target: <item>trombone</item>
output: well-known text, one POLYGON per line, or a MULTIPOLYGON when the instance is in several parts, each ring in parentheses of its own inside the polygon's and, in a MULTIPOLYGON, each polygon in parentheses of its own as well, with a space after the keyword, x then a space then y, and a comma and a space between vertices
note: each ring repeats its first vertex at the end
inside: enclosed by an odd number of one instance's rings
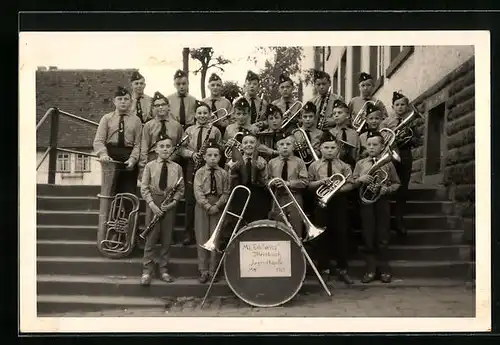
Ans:
POLYGON ((211 121, 206 125, 210 126, 216 123, 217 122, 222 120, 232 115, 233 112, 229 113, 228 112, 225 108, 221 108, 217 110, 213 112, 212 112, 210 117, 211 121), (219 117, 217 117, 216 113, 220 111, 222 110, 226 113, 223 116, 219 117))
POLYGON ((295 148, 297 151, 299 156, 305 163, 307 165, 315 161, 320 160, 316 153, 310 141, 307 136, 307 134, 302 128, 298 127, 292 131, 292 134, 296 140, 295 141, 295 148), (300 133, 304 140, 298 140, 295 135, 296 133, 300 133))
POLYGON ((347 181, 347 180, 351 175, 351 173, 344 177, 341 173, 336 173, 331 176, 327 182, 319 187, 316 191, 316 195, 319 199, 318 200, 318 205, 323 208, 327 208, 326 207, 329 201, 335 194, 347 181))
POLYGON ((294 230, 285 213, 284 209, 289 206, 295 204, 296 207, 302 219, 306 226, 307 238, 303 241, 308 241, 315 238, 325 231, 325 229, 314 226, 309 220, 295 198, 283 179, 277 177, 272 179, 267 183, 267 187, 275 203, 281 211, 279 213, 285 224, 292 231, 290 231, 305 257, 313 269, 323 287, 330 297, 331 293, 325 283, 313 262, 304 247, 301 240, 294 230), (290 196, 291 200, 290 202, 284 205, 280 205, 275 193, 272 188, 276 182, 280 182, 290 196))
POLYGON ((305 104, 299 101, 297 101, 293 103, 288 110, 284 112, 282 117, 283 119, 282 124, 280 128, 282 130, 286 128, 291 122, 301 111, 305 105, 305 104), (300 108, 294 113, 291 115, 289 115, 296 104, 300 104, 300 108))
MULTIPOLYGON (((213 233, 207 242, 199 246, 202 248, 211 252, 215 252, 220 253, 221 251, 219 247, 218 247, 220 235, 223 227, 226 215, 230 215, 238 219, 233 229, 229 242, 233 239, 236 234, 240 224, 242 220, 250 199, 251 195, 250 189, 245 186, 241 185, 237 185, 232 191, 229 197, 225 207, 217 223, 213 233), (247 193, 246 199, 240 214, 234 213, 228 210, 231 203, 236 191, 240 189, 247 193)), ((221 267, 225 257, 226 251, 223 251, 223 254, 220 260, 207 290, 200 306, 202 308, 210 291, 216 277, 221 267)))

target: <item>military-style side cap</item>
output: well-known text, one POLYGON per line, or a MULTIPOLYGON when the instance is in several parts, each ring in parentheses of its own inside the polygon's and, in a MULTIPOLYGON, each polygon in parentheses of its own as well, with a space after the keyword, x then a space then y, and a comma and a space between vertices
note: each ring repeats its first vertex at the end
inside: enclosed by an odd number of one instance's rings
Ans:
POLYGON ((118 86, 116 89, 115 94, 114 92, 114 97, 121 97, 127 95, 127 94, 130 95, 130 92, 125 88, 121 86, 118 86))
POLYGON ((138 71, 134 71, 132 74, 130 81, 132 82, 136 80, 144 79, 144 76, 140 73, 138 71))
POLYGON ((260 80, 259 76, 255 73, 253 71, 249 70, 247 73, 245 81, 251 81, 255 80, 260 81, 260 80))
POLYGON ((360 83, 367 80, 372 79, 373 79, 371 75, 365 72, 361 72, 359 76, 358 83, 360 83))
POLYGON ((222 81, 222 80, 217 74, 213 73, 212 72, 211 76, 210 76, 208 81, 209 83, 213 81, 222 81))
POLYGON ((282 73, 282 75, 281 73, 279 77, 278 81, 279 79, 279 84, 280 84, 290 81, 292 83, 294 82, 286 75, 282 73))
POLYGON ((179 69, 179 70, 176 71, 174 75, 174 79, 185 77, 187 77, 187 75, 184 71, 179 69))
POLYGON ((316 105, 312 102, 308 101, 304 106, 303 111, 306 113, 316 113, 317 109, 316 105))

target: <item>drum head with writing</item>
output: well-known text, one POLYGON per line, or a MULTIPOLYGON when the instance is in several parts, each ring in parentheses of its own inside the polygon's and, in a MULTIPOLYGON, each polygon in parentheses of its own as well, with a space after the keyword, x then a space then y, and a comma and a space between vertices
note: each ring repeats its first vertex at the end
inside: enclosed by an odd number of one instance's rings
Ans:
POLYGON ((299 246, 295 241, 291 231, 283 223, 270 220, 261 220, 250 223, 240 230, 226 248, 226 255, 224 261, 224 267, 226 280, 234 293, 241 299, 251 305, 261 307, 269 307, 281 305, 292 299, 300 289, 304 280, 306 271, 306 263, 305 258, 299 246))

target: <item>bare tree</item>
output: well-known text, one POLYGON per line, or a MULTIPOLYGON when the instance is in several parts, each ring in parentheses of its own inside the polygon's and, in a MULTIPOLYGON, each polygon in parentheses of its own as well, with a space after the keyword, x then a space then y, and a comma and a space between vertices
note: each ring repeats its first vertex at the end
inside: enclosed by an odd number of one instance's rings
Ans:
POLYGON ((210 47, 200 48, 190 49, 190 54, 191 58, 200 62, 201 66, 196 70, 192 72, 195 74, 201 73, 201 84, 200 86, 202 98, 206 98, 205 88, 207 71, 211 68, 216 68, 223 72, 224 70, 221 66, 231 63, 231 61, 220 56, 214 57, 214 49, 210 47))

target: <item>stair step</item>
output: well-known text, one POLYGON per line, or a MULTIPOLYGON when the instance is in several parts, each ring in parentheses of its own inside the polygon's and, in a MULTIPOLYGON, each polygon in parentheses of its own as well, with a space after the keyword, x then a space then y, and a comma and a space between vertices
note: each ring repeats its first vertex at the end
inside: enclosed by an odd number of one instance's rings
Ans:
MULTIPOLYGON (((89 241, 96 241, 97 226, 51 225, 37 225, 37 239, 40 240, 89 241)), ((439 245, 448 244, 458 244, 461 242, 463 231, 459 230, 425 229, 408 230, 408 237, 402 240, 396 237, 395 233, 391 232, 391 243, 406 243, 414 245, 429 244, 439 245)), ((184 234, 184 227, 176 227, 174 230, 174 236, 179 238, 184 234)), ((354 235, 359 243, 361 243, 361 230, 355 230, 354 235)), ((143 229, 142 225, 139 229, 143 229)))
MULTIPOLYGON (((84 211, 99 211, 99 199, 94 196, 37 196, 37 210, 64 211, 69 211, 73 210, 84 211)), ((411 200, 407 202, 407 210, 408 214, 437 214, 442 213, 446 214, 450 213, 453 203, 449 201, 429 201, 411 200)), ((178 206, 178 210, 184 210, 185 206, 185 201, 181 200, 178 206)), ((140 211, 144 212, 146 208, 145 203, 141 198, 140 211)), ((394 208, 395 202, 391 200, 391 207, 394 208)))
MULTIPOLYGON (((98 225, 99 211, 59 211, 37 210, 37 224, 46 225, 52 224, 65 225, 98 225)), ((426 228, 443 229, 452 229, 457 221, 457 217, 454 217, 442 215, 410 215, 405 217, 405 224, 408 229, 422 229, 426 228)), ((176 218, 176 225, 184 221, 185 216, 179 213, 176 218)), ((139 217, 139 223, 143 225, 145 221, 144 213, 141 213, 139 217)))
MULTIPOLYGON (((70 274, 76 276, 98 275, 107 276, 139 276, 141 272, 141 258, 111 259, 100 257, 53 257, 37 256, 37 273, 44 275, 65 275, 70 274)), ((470 262, 457 260, 447 261, 420 261, 414 260, 410 261, 396 260, 390 262, 394 275, 407 278, 463 278, 470 266, 470 262)), ((196 259, 190 259, 172 258, 170 262, 169 272, 176 277, 196 277, 198 273, 197 263, 196 259)), ((360 260, 353 260, 349 262, 350 267, 350 271, 353 276, 361 277, 364 272, 364 262, 360 260)))

